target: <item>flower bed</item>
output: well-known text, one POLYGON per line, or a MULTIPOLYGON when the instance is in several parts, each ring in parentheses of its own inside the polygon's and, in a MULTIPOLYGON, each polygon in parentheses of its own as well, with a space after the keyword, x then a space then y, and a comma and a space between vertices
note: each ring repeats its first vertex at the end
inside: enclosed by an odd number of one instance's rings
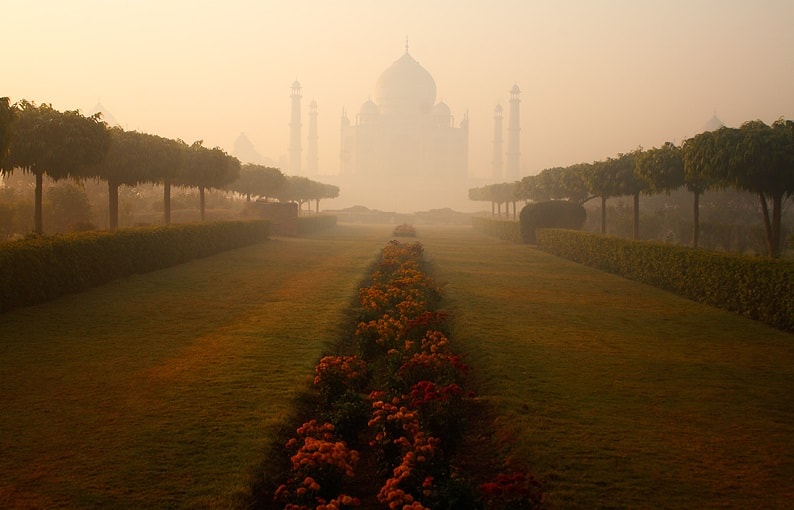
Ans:
POLYGON ((437 309, 441 299, 440 288, 422 271, 423 249, 420 243, 406 244, 394 240, 384 248, 377 268, 372 272, 370 286, 360 290, 357 325, 351 347, 356 353, 325 356, 316 364, 314 382, 314 417, 300 426, 285 445, 290 467, 274 495, 274 503, 284 509, 346 509, 364 505, 416 510, 431 508, 534 508, 539 500, 533 479, 521 473, 493 473, 488 481, 473 482, 454 463, 466 426, 467 411, 474 393, 466 389, 469 369, 460 355, 453 352, 446 324, 447 315, 437 309), (367 468, 358 467, 363 458, 367 468))

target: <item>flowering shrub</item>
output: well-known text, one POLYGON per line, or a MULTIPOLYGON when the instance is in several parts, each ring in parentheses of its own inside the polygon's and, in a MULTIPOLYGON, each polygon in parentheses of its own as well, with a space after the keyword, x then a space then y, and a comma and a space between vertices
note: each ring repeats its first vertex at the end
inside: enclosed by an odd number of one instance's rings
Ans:
POLYGON ((406 348, 404 361, 397 372, 397 376, 407 388, 423 380, 433 381, 439 384, 462 383, 465 374, 469 371, 469 367, 462 360, 461 356, 452 353, 448 346, 448 338, 442 333, 438 331, 428 331, 420 342, 405 341, 406 348))
POLYGON ((367 383, 368 376, 366 363, 356 356, 325 356, 318 363, 315 368, 314 384, 324 402, 329 403, 338 398, 348 390, 362 391, 367 383))
POLYGON ((448 444, 456 441, 462 432, 465 416, 465 408, 463 400, 468 396, 460 386, 454 383, 444 386, 440 386, 430 381, 423 380, 417 383, 411 387, 410 396, 410 406, 420 411, 420 420, 424 430, 437 437, 443 437, 448 444))
POLYGON ((449 455, 461 436, 471 392, 463 390, 469 368, 452 349, 446 330, 446 314, 434 309, 440 302, 440 288, 421 270, 423 251, 421 243, 406 244, 392 240, 383 250, 377 268, 370 277, 371 285, 359 290, 360 303, 354 336, 360 356, 324 356, 315 367, 314 385, 318 394, 318 414, 324 421, 311 420, 303 424, 286 444, 292 466, 289 477, 276 491, 275 501, 287 509, 340 509, 360 505, 359 500, 342 492, 354 476, 359 454, 342 440, 361 441, 378 466, 377 473, 382 481, 376 496, 379 503, 389 509, 416 510, 462 504, 467 508, 529 508, 536 504, 533 481, 521 475, 499 475, 494 481, 481 485, 476 495, 472 484, 454 474, 449 455), (370 389, 368 400, 363 394, 370 389))
POLYGON ((359 340, 360 349, 362 353, 368 353, 371 355, 375 346, 380 347, 379 351, 387 351, 396 347, 398 342, 405 327, 405 321, 391 315, 387 313, 377 319, 359 323, 355 333, 359 340))
POLYGON ((310 420, 297 429, 297 436, 290 439, 286 444, 287 451, 295 452, 290 458, 292 468, 288 480, 278 488, 275 494, 275 501, 285 504, 285 508, 314 508, 306 505, 328 505, 328 499, 340 501, 349 501, 349 507, 358 504, 356 499, 339 493, 344 480, 355 476, 354 467, 358 461, 359 455, 357 451, 349 449, 344 442, 335 440, 334 427, 331 423, 320 424, 315 420, 310 420))

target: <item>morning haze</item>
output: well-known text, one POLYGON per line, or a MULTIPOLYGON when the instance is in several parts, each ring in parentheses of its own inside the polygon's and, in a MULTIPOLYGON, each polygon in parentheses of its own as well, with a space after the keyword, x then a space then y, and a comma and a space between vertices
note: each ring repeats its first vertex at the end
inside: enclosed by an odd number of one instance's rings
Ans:
POLYGON ((373 2, 144 1, 125 3, 79 0, 71 2, 11 1, 1 5, 4 28, 0 35, 5 52, 2 95, 90 113, 99 102, 123 128, 220 147, 244 160, 254 154, 290 173, 340 185, 341 197, 323 204, 330 208, 359 204, 391 210, 451 207, 462 210, 480 207, 465 200, 465 189, 488 182, 514 180, 553 167, 601 159, 638 148, 677 142, 698 133, 715 113, 729 127, 757 118, 769 124, 780 117, 794 118, 794 67, 788 64, 794 43, 794 4, 788 1, 556 2, 403 1, 396 7, 373 2), (418 151, 404 139, 424 132, 422 147, 444 145, 446 150, 422 149, 424 160, 405 158, 405 178, 399 169, 352 163, 366 157, 360 151, 370 137, 360 125, 363 106, 374 102, 379 121, 372 132, 392 131, 377 146, 393 145, 372 161, 418 151), (409 119, 405 110, 387 112, 391 103, 412 100, 383 93, 402 79, 383 84, 384 74, 407 55, 428 74, 435 88, 431 102, 428 89, 413 89, 415 103, 405 108, 427 108, 426 117, 409 119), (508 173, 512 87, 519 87, 520 110, 516 175, 508 173), (295 148, 293 84, 300 83, 300 170, 289 162, 295 148), (502 107, 502 151, 494 151, 496 105, 502 107), (402 188, 404 181, 424 181, 428 197, 402 188), (417 130, 416 126, 442 122, 446 129, 417 130), (494 173, 495 152, 502 155, 502 175, 494 173), (311 102, 316 103, 315 132, 311 132, 311 102), (245 154, 234 151, 243 133, 245 154), (345 132, 356 140, 346 145, 345 132))

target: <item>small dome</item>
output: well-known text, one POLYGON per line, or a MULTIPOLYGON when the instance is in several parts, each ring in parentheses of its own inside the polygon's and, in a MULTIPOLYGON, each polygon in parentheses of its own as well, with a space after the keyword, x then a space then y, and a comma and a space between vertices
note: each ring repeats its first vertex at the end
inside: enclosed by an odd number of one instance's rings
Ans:
POLYGON ((442 101, 437 103, 433 110, 433 116, 450 116, 451 112, 450 108, 442 101))
POLYGON ((407 52, 383 72, 376 83, 375 100, 385 113, 411 114, 431 112, 436 98, 436 84, 429 72, 423 67, 407 52))
POLYGON ((367 101, 363 103, 360 109, 360 114, 365 115, 376 115, 379 113, 379 109, 377 105, 373 102, 371 100, 367 100, 367 101))

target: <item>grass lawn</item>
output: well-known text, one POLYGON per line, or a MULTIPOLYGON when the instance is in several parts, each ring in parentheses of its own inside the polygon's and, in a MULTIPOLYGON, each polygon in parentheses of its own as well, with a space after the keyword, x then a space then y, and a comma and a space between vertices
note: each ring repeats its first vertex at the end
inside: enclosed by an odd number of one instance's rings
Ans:
MULTIPOLYGON (((393 227, 342 226, 301 238, 281 238, 166 270, 128 278, 45 304, 0 314, 0 508, 226 508, 236 506, 249 489, 252 469, 260 463, 274 431, 288 418, 319 357, 347 325, 347 310, 393 227)), ((454 318, 454 339, 474 369, 479 394, 500 413, 493 433, 506 454, 535 474, 544 485, 548 508, 785 508, 794 497, 794 336, 717 309, 702 306, 653 288, 580 266, 535 250, 489 238, 464 227, 418 227, 416 240, 423 243, 432 274, 444 288, 446 302, 454 318)))
POLYGON ((302 238, 280 238, 165 270, 123 279, 90 291, 0 315, 0 507, 45 508, 161 508, 232 507, 249 488, 250 470, 261 461, 269 433, 291 412, 294 395, 301 390, 328 342, 335 339, 359 284, 392 231, 387 227, 360 229, 341 226, 334 229, 332 239, 325 232, 302 238))
POLYGON ((479 376, 482 395, 492 401, 501 416, 495 431, 500 442, 514 460, 528 467, 544 483, 548 508, 789 508, 794 500, 794 336, 732 314, 685 300, 660 290, 581 266, 527 247, 495 240, 465 229, 421 227, 417 232, 455 319, 454 337, 479 376))

